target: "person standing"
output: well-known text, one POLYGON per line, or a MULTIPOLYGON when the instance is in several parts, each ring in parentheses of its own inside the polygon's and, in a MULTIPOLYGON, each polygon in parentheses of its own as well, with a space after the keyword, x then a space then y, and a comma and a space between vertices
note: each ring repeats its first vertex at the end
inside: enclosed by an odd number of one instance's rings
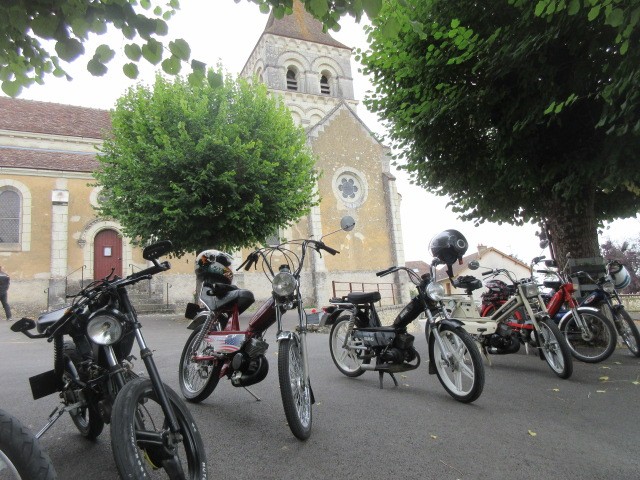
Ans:
POLYGON ((1 302, 5 312, 7 321, 12 321, 11 310, 8 301, 8 291, 10 283, 10 277, 3 269, 0 265, 0 302, 1 302))

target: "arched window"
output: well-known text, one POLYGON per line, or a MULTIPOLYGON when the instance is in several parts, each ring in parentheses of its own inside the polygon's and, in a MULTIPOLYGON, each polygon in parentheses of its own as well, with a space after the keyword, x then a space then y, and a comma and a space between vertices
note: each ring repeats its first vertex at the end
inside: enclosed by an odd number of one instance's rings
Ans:
POLYGON ((331 94, 329 82, 329 78, 327 74, 323 73, 321 76, 320 81, 320 90, 321 94, 327 95, 331 94))
POLYGON ((11 189, 2 189, 0 192, 0 244, 16 244, 20 242, 21 201, 21 197, 19 193, 11 189))
POLYGON ((287 70, 286 77, 287 85, 287 89, 293 91, 298 91, 298 77, 297 73, 295 69, 291 67, 290 66, 287 70))

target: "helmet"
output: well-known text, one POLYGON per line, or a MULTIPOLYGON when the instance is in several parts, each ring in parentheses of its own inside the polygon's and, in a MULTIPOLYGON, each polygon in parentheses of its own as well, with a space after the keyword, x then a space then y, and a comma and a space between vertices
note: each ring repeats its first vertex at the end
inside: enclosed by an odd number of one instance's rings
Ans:
POLYGON ((233 279, 233 272, 229 267, 233 259, 232 255, 213 249, 202 251, 196 256, 195 267, 195 274, 199 280, 230 285, 233 279))
POLYGON ((614 261, 609 264, 609 274, 614 284, 615 289, 620 290, 625 288, 629 286, 631 282, 630 274, 625 266, 616 261, 614 261))
POLYGON ((438 234, 432 238, 429 246, 432 256, 436 257, 446 264, 449 265, 453 265, 456 261, 461 259, 466 252, 468 247, 468 243, 466 239, 458 230, 448 229, 438 234))

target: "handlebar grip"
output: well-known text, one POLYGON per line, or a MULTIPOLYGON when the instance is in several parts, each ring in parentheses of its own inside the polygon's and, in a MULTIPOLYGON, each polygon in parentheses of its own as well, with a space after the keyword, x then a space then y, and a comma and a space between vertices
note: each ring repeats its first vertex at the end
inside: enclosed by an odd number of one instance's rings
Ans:
POLYGON ((332 255, 336 255, 336 254, 340 253, 340 252, 330 247, 329 247, 323 243, 321 244, 318 245, 318 246, 323 249, 327 252, 332 255))
POLYGON ((482 272, 481 276, 485 276, 495 273, 494 270, 489 270, 491 271, 482 272))
POLYGON ((131 274, 128 278, 131 280, 135 279, 149 275, 153 275, 170 269, 170 264, 166 261, 152 266, 148 268, 131 274))
POLYGON ((376 273, 376 276, 381 277, 391 273, 397 267, 391 267, 387 269, 376 273))
POLYGON ((547 270, 536 270, 536 274, 537 273, 545 274, 556 273, 548 270, 547 270))

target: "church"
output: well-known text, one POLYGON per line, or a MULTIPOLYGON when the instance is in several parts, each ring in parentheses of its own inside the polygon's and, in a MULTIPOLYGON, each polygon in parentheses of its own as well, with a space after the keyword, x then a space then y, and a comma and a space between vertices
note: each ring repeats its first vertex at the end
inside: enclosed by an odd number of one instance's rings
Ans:
MULTIPOLYGON (((341 295, 350 290, 368 290, 380 288, 379 282, 394 282, 374 276, 375 272, 393 265, 404 265, 399 193, 391 171, 389 153, 357 115, 358 101, 354 96, 350 48, 333 39, 299 2, 294 2, 293 13, 277 20, 272 14, 240 74, 251 81, 264 83, 270 92, 286 104, 295 122, 306 130, 308 143, 317 159, 317 167, 322 173, 316 188, 321 203, 295 225, 276 233, 279 239, 319 238, 340 228, 340 219, 347 214, 356 220, 355 230, 339 232, 326 239, 328 245, 340 251, 336 256, 312 254, 302 275, 306 307, 321 307, 335 294, 341 295)), ((99 167, 95 152, 110 127, 109 111, 0 97, 0 216, 0 263, 12 279, 9 297, 17 316, 36 313, 64 303, 64 295, 76 291, 80 285, 114 271, 120 276, 147 267, 140 250, 129 242, 116 220, 98 217, 94 208, 100 202, 100 187, 95 185, 91 172, 99 167)), ((153 278, 147 294, 162 303, 181 306, 194 299, 193 255, 171 259, 172 269, 153 278)), ((258 300, 269 295, 270 285, 261 271, 235 272, 234 284, 254 291, 258 300)), ((395 304, 407 299, 408 292, 399 284, 392 285, 395 304)), ((234 253, 237 265, 247 251, 234 253)))

